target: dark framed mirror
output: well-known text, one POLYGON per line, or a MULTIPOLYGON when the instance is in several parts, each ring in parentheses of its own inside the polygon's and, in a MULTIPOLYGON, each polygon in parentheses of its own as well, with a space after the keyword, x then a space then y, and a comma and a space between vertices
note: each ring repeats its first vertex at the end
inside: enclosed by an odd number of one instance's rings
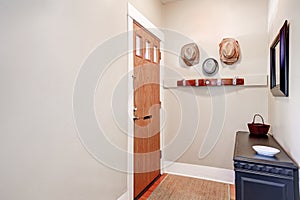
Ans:
POLYGON ((288 21, 286 20, 280 30, 280 31, 274 40, 270 47, 270 88, 273 95, 274 96, 285 96, 287 97, 289 93, 289 72, 288 74, 289 68, 289 28, 288 21))

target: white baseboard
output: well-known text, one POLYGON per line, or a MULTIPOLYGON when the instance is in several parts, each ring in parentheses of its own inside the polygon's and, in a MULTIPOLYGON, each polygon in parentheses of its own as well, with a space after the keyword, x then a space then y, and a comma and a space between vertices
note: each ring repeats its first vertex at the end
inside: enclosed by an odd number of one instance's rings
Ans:
POLYGON ((128 191, 126 192, 120 196, 117 200, 129 200, 129 192, 128 191))
POLYGON ((164 172, 167 173, 171 174, 184 176, 209 180, 226 183, 230 184, 234 184, 235 177, 234 172, 234 170, 204 166, 181 163, 165 161, 164 164, 164 172))

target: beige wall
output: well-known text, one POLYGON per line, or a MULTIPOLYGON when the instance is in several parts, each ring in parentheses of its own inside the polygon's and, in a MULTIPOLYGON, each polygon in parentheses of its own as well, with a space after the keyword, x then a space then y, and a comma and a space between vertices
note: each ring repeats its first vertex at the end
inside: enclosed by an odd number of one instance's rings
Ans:
POLYGON ((290 22, 290 31, 289 35, 290 39, 289 58, 289 97, 273 97, 271 93, 269 95, 269 117, 272 128, 272 132, 276 138, 285 149, 299 164, 300 160, 299 119, 300 108, 299 104, 300 100, 300 91, 298 87, 299 85, 299 81, 300 71, 298 63, 298 59, 300 56, 300 16, 299 10, 300 2, 296 0, 287 1, 281 0, 274 1, 270 1, 269 28, 269 45, 271 43, 286 19, 290 22))
MULTIPOLYGON (((165 28, 178 32, 196 42, 201 49, 200 65, 206 58, 211 57, 215 58, 219 61, 220 69, 218 77, 232 77, 238 75, 267 75, 268 71, 267 61, 268 55, 267 24, 267 1, 255 0, 240 1, 232 0, 227 1, 219 0, 212 1, 210 0, 186 0, 184 1, 177 1, 163 6, 163 24, 165 28), (218 52, 218 46, 223 37, 234 37, 239 41, 241 48, 241 57, 240 62, 230 67, 220 63, 218 52)), ((185 102, 196 97, 197 104, 193 105, 195 111, 186 115, 185 118, 193 119, 195 118, 199 119, 199 126, 192 144, 176 162, 180 162, 193 164, 232 169, 232 159, 234 144, 235 132, 239 130, 247 130, 246 124, 251 121, 254 113, 259 113, 263 115, 268 122, 268 87, 243 88, 227 87, 225 89, 221 88, 211 88, 210 92, 204 88, 197 88, 193 91, 187 88, 165 89, 165 107, 167 115, 165 130, 165 139, 166 144, 172 143, 172 139, 176 138, 176 134, 191 134, 190 130, 182 130, 183 133, 178 133, 177 131, 183 121, 181 114, 181 108, 180 101, 185 102), (213 149, 207 156, 200 158, 199 155, 200 148, 205 142, 205 135, 208 134, 208 140, 215 140, 217 142, 213 149), (225 114, 223 118, 212 119, 213 113, 220 116, 225 109, 225 114), (214 128, 217 126, 221 126, 221 132, 214 128), (186 99, 182 100, 183 94, 186 99), (215 137, 219 134, 219 138, 215 137), (198 105, 199 113, 197 110, 198 105)), ((166 70, 165 79, 175 79, 203 77, 200 66, 193 68, 183 68, 179 66, 178 57, 180 50, 180 45, 178 45, 176 51, 171 53, 166 53, 166 64, 170 70, 166 70), (168 71, 174 71, 169 74, 168 71), (179 73, 182 75, 173 75, 179 73)), ((173 157, 172 152, 165 156, 167 160, 173 157)), ((176 43, 178 41, 168 41, 176 43)))
MULTIPOLYGON (((60 0, 22 1, 0 1, 0 19, 1 29, 0 33, 1 51, 0 71, 1 91, 1 124, 0 155, 1 159, 0 170, 0 199, 26 199, 30 200, 37 199, 90 199, 116 199, 127 190, 127 175, 104 166, 95 160, 84 148, 77 134, 73 118, 72 103, 72 93, 77 74, 83 61, 95 47, 115 35, 127 31, 127 0, 106 0, 78 1, 60 0)), ((161 25, 160 4, 158 0, 137 1, 131 0, 132 4, 149 18, 154 24, 161 25)), ((125 57, 122 62, 116 61, 118 67, 113 66, 106 76, 111 76, 116 83, 127 71, 127 58, 125 57)), ((111 109, 101 111, 100 115, 107 116, 109 126, 115 127, 111 114, 111 109)), ((111 88, 107 87, 101 94, 105 103, 111 96, 111 88)), ((126 137, 120 137, 117 144, 126 149, 127 142, 126 137)), ((127 96, 123 96, 120 101, 127 105, 127 96)), ((115 128, 115 135, 123 135, 122 131, 115 128)), ((102 104, 101 99, 95 104, 102 104)))
POLYGON ((161 27, 162 25, 163 20, 162 17, 162 5, 160 0, 129 0, 130 3, 136 8, 148 19, 155 25, 158 27, 161 27))

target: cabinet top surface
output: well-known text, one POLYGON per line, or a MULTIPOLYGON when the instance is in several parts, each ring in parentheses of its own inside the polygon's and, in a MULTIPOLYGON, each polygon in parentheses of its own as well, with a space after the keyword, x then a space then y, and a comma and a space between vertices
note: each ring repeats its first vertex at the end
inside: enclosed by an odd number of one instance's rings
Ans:
POLYGON ((275 140, 272 136, 268 135, 264 137, 259 137, 251 135, 247 132, 238 131, 236 135, 235 148, 233 157, 234 161, 242 161, 258 163, 290 168, 294 168, 296 169, 298 168, 296 163, 289 157, 283 149, 275 140), (261 145, 268 146, 276 148, 280 150, 280 153, 277 154, 273 157, 263 156, 258 154, 254 151, 252 147, 254 145, 261 145))

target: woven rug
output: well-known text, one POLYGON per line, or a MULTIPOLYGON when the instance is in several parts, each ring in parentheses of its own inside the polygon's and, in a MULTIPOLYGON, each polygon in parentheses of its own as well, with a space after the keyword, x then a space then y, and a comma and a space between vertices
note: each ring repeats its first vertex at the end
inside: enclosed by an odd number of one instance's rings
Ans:
POLYGON ((151 200, 226 200, 230 199, 229 188, 228 184, 211 181, 199 179, 180 176, 168 174, 167 176, 153 192, 148 199, 151 200))

